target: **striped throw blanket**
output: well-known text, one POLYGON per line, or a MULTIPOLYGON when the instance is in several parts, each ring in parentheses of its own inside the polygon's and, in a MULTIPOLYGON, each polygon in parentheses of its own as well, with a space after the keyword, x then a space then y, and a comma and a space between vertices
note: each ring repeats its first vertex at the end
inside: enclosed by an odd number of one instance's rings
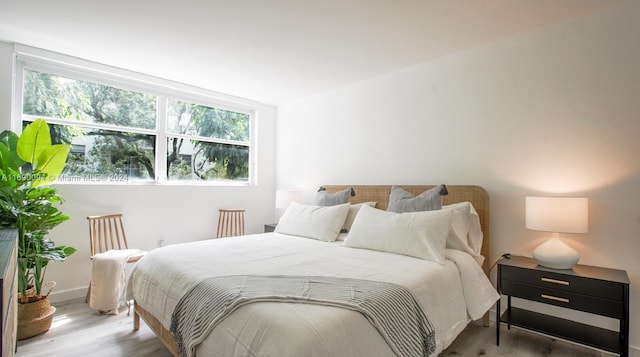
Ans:
POLYGON ((306 303, 336 306, 357 311, 364 315, 380 333, 397 356, 429 356, 435 349, 435 333, 418 302, 409 290, 396 284, 364 280, 332 277, 266 276, 239 275, 216 277, 206 279, 196 285, 181 298, 173 312, 170 330, 174 336, 181 356, 191 357, 195 355, 195 349, 207 336, 217 324, 237 308, 248 303, 265 301, 306 303))

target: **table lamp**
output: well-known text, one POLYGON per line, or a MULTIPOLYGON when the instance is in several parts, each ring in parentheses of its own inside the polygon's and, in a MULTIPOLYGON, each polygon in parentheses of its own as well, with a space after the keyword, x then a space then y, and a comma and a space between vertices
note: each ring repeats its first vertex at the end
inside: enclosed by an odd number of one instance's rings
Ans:
POLYGON ((277 209, 281 209, 283 210, 287 208, 292 202, 300 202, 302 198, 302 190, 276 190, 276 201, 275 205, 277 209))
POLYGON ((549 240, 537 247, 533 252, 533 256, 539 265, 555 269, 570 269, 579 261, 579 253, 559 239, 559 233, 588 233, 588 198, 560 197, 526 197, 526 228, 532 230, 551 232, 552 236, 549 240))
POLYGON ((301 202, 303 197, 303 190, 283 189, 285 190, 277 190, 276 193, 275 211, 276 213, 276 221, 278 221, 292 202, 301 202))

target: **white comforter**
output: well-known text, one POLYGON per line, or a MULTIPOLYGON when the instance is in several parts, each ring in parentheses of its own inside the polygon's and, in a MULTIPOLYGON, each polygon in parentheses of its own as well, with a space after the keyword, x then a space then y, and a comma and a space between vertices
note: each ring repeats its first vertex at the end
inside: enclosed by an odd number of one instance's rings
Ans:
MULTIPOLYGON (((130 279, 130 287, 137 302, 161 321, 165 328, 169 329, 172 312, 182 295, 198 282, 206 277, 241 274, 338 276, 396 283, 410 289, 422 305, 436 332, 436 355, 452 342, 471 319, 479 319, 498 299, 497 293, 472 257, 464 252, 448 250, 445 265, 406 256, 369 250, 344 247, 341 242, 330 243, 275 233, 262 234, 195 242, 163 247, 151 251, 136 266, 130 279)), ((219 324, 197 350, 199 356, 393 356, 392 352, 375 328, 358 312, 342 308, 318 305, 274 302, 259 302, 241 307, 219 324)))

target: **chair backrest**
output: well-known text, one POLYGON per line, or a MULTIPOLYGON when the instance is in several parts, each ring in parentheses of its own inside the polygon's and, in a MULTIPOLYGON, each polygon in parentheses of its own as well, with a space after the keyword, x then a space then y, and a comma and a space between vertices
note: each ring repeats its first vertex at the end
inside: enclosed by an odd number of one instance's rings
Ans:
POLYGON ((89 225, 89 230, 91 253, 92 258, 96 254, 105 252, 114 249, 128 249, 128 245, 123 223, 122 214, 108 214, 110 215, 88 216, 87 218, 89 225))
POLYGON ((245 209, 219 209, 219 216, 217 230, 217 238, 225 237, 245 235, 244 216, 245 209))

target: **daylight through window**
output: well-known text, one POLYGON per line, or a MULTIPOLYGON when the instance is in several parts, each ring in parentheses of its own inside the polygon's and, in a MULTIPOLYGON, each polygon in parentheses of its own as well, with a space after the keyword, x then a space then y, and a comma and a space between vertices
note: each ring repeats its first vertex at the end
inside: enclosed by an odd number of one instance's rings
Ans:
POLYGON ((145 91, 120 79, 107 78, 101 82, 99 77, 79 74, 62 70, 58 73, 48 67, 43 68, 22 64, 22 127, 38 118, 44 118, 49 124, 53 142, 71 144, 71 150, 65 169, 58 182, 189 182, 251 184, 251 128, 253 112, 250 108, 243 110, 225 108, 219 105, 209 105, 200 97, 190 99, 185 94, 168 95, 160 88, 155 95, 153 89, 145 91))

